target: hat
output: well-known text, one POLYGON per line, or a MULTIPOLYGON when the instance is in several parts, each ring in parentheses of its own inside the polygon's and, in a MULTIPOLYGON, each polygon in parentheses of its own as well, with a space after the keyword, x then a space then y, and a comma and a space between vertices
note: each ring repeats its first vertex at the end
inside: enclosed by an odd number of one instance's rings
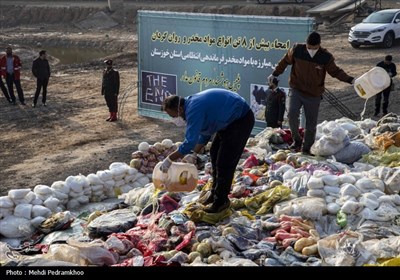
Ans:
POLYGON ((108 59, 103 62, 108 65, 112 65, 113 63, 114 62, 110 59, 108 59))

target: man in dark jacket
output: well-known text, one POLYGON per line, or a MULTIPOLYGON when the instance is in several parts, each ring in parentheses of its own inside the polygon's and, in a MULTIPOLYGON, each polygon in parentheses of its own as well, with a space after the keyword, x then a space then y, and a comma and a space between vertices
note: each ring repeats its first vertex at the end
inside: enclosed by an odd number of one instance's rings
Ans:
POLYGON ((326 73, 339 80, 350 84, 354 84, 354 78, 348 75, 340 68, 335 63, 333 55, 320 46, 321 42, 321 38, 318 32, 311 32, 307 38, 306 44, 297 44, 292 47, 279 62, 273 73, 268 78, 269 84, 275 78, 284 72, 288 65, 292 65, 289 81, 291 92, 289 96, 288 121, 294 143, 292 144, 291 148, 297 151, 301 151, 305 154, 310 154, 310 149, 315 140, 319 107, 325 88, 324 88, 326 73), (302 141, 299 131, 299 118, 301 106, 303 107, 306 120, 304 141, 302 141))
POLYGON ((380 111, 382 95, 383 95, 383 100, 382 110, 384 115, 388 114, 389 98, 393 82, 392 78, 397 75, 396 66, 392 61, 392 57, 391 55, 387 55, 384 60, 378 63, 377 66, 382 68, 386 70, 389 75, 391 79, 391 83, 390 86, 375 96, 375 112, 374 116, 378 116, 380 111))
POLYGON ((118 103, 118 97, 120 86, 120 81, 119 72, 113 69, 113 61, 109 59, 104 61, 107 67, 103 72, 102 87, 102 95, 104 95, 110 114, 109 118, 105 120, 112 122, 117 121, 118 103))
POLYGON ((265 119, 268 127, 274 128, 278 128, 278 127, 282 128, 283 119, 285 110, 285 103, 286 97, 285 92, 278 87, 279 81, 275 78, 269 86, 269 90, 267 92, 265 115, 265 119))
POLYGON ((41 89, 43 89, 42 94, 42 102, 43 106, 46 106, 47 90, 47 88, 50 76, 50 74, 51 76, 49 63, 47 59, 47 54, 45 50, 41 50, 39 53, 39 57, 34 60, 32 66, 32 71, 33 75, 37 78, 36 90, 32 107, 36 107, 37 102, 41 89))

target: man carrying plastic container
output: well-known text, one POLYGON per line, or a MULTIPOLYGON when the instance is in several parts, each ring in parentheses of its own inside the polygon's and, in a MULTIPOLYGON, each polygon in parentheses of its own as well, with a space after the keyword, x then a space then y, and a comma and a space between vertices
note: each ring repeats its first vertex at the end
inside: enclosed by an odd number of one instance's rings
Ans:
POLYGON ((215 133, 210 150, 212 169, 213 183, 210 197, 201 203, 208 206, 203 211, 210 213, 217 213, 226 209, 231 205, 228 196, 236 167, 255 123, 254 115, 244 98, 234 92, 218 88, 211 88, 184 98, 175 95, 167 97, 163 103, 162 108, 172 118, 174 123, 179 126, 186 125, 185 139, 178 149, 169 155, 163 162, 160 168, 165 174, 171 166, 172 162, 184 156, 184 160, 190 162, 191 158, 195 158, 197 153, 204 147, 215 133))
POLYGON ((310 154, 310 149, 315 140, 319 107, 325 88, 324 88, 326 73, 339 80, 345 82, 352 84, 354 82, 354 78, 348 75, 340 68, 335 63, 333 55, 320 46, 321 42, 321 38, 318 32, 313 32, 308 35, 306 44, 295 44, 285 55, 279 62, 274 71, 268 78, 269 85, 277 77, 284 72, 288 65, 292 65, 289 79, 290 91, 288 96, 289 100, 288 117, 289 125, 294 142, 290 148, 297 151, 301 150, 303 154, 310 154), (304 141, 302 141, 299 131, 299 121, 300 109, 303 107, 306 120, 304 141))

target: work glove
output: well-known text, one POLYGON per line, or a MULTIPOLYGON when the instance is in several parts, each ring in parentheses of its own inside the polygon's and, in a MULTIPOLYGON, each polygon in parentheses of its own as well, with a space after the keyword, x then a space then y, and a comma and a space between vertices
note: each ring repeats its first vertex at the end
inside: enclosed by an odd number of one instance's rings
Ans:
POLYGON ((272 84, 273 83, 273 79, 276 78, 277 78, 277 77, 271 74, 272 75, 269 75, 267 79, 268 79, 268 84, 272 84))
POLYGON ((170 158, 168 157, 166 157, 163 161, 160 167, 160 169, 163 173, 167 173, 168 171, 168 170, 172 164, 172 162, 170 158))
POLYGON ((186 163, 195 164, 197 163, 197 153, 190 153, 192 154, 187 154, 184 158, 183 156, 182 162, 186 163))

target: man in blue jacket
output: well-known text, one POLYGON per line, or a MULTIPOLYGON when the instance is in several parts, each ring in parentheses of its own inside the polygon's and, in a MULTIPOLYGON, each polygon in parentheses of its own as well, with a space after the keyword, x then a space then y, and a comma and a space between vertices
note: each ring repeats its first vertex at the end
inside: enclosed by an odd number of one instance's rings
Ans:
POLYGON ((167 172, 173 161, 186 155, 194 156, 204 147, 215 133, 210 151, 212 169, 213 183, 211 193, 207 200, 202 203, 205 205, 210 204, 203 210, 207 212, 212 213, 221 212, 230 206, 230 202, 228 196, 231 186, 235 170, 254 125, 255 119, 252 111, 244 98, 234 92, 218 88, 212 88, 184 98, 175 95, 167 97, 163 103, 162 108, 173 120, 176 125, 186 125, 185 139, 178 149, 169 155, 162 163, 161 168, 162 172, 167 172))

